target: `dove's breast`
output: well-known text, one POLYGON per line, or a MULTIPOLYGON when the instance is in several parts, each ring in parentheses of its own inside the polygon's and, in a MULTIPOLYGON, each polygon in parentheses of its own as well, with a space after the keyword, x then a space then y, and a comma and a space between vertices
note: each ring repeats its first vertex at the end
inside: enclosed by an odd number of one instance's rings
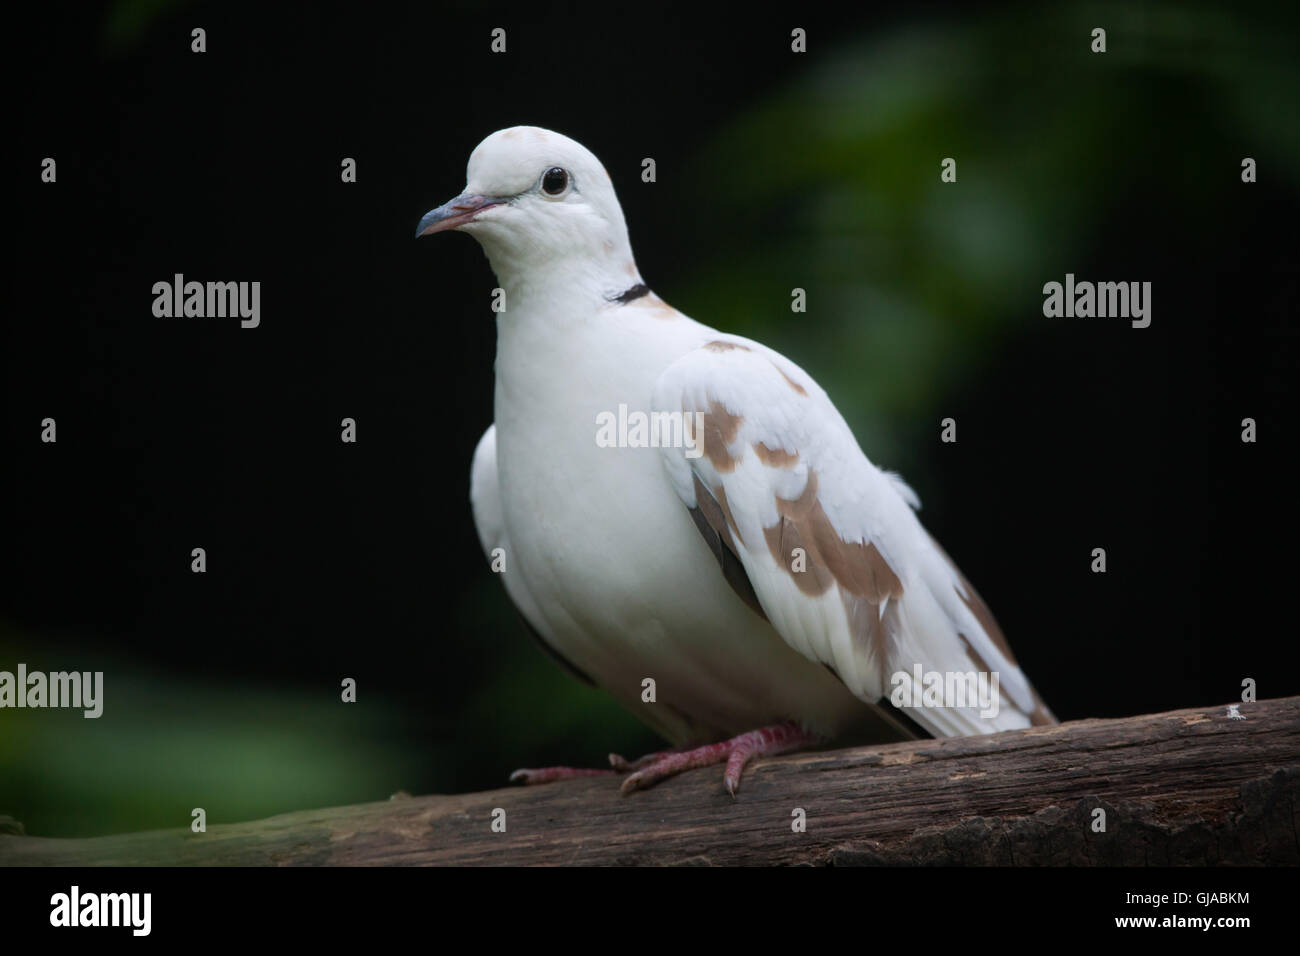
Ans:
POLYGON ((515 554, 507 556, 507 574, 521 574, 549 626, 556 649, 641 718, 678 745, 740 733, 781 720, 796 719, 819 733, 838 733, 869 712, 829 671, 798 654, 733 592, 668 479, 657 447, 635 447, 635 414, 649 414, 655 381, 670 363, 718 334, 684 317, 668 318, 653 304, 612 309, 588 323, 573 324, 560 333, 550 324, 514 316, 500 320, 495 397, 497 454, 504 520, 515 554), (653 681, 655 702, 643 700, 648 681, 653 681))

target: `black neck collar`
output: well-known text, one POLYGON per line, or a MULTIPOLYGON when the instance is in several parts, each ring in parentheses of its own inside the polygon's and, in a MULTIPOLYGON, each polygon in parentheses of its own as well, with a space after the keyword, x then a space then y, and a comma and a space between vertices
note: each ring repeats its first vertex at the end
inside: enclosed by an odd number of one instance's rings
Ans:
POLYGON ((635 300, 648 294, 650 290, 646 284, 642 282, 635 285, 620 294, 608 298, 608 301, 626 304, 635 300))

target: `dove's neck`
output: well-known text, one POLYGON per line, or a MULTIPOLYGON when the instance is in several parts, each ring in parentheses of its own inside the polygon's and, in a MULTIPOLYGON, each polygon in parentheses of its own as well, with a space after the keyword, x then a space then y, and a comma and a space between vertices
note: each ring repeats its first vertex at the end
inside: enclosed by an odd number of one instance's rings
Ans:
POLYGON ((553 331, 613 304, 643 282, 629 249, 620 253, 616 246, 609 254, 598 257, 551 257, 542 262, 523 257, 514 249, 488 250, 488 257, 504 295, 504 302, 493 305, 508 323, 511 313, 531 319, 545 318, 550 323, 560 322, 560 327, 552 326, 553 331))
POLYGON ((632 336, 610 334, 625 324, 616 319, 626 308, 618 298, 643 282, 629 257, 629 270, 606 268, 589 260, 556 260, 541 268, 492 259, 500 290, 496 316, 498 335, 498 376, 503 372, 525 393, 535 388, 549 393, 554 382, 569 380, 589 363, 611 358, 632 345, 632 336))
POLYGON ((676 312, 650 293, 619 302, 616 296, 643 283, 639 274, 622 273, 622 277, 598 269, 561 267, 544 271, 524 270, 514 273, 499 267, 498 279, 505 294, 505 310, 497 314, 496 399, 497 422, 502 435, 513 432, 514 425, 531 434, 552 436, 570 425, 581 442, 591 446, 597 415, 624 405, 649 413, 654 381, 665 366, 699 343, 702 327, 676 312))

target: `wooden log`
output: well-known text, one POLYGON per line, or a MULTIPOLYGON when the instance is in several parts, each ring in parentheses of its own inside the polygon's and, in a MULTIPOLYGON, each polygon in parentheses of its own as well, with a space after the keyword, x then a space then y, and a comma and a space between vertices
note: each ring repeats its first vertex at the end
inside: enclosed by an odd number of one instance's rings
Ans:
POLYGON ((1092 720, 977 737, 937 739, 791 755, 757 761, 746 771, 736 800, 724 792, 721 766, 696 770, 626 797, 619 794, 617 778, 603 777, 450 796, 399 797, 383 802, 286 814, 259 821, 210 826, 205 834, 179 829, 84 839, 54 839, 0 832, 0 865, 87 865, 720 864, 1239 865, 1300 863, 1300 697, 1239 704, 1240 720, 1224 705, 1118 719, 1092 720), (505 833, 491 829, 496 809, 505 813, 505 833), (798 809, 806 816, 806 831, 795 832, 798 809), (1096 829, 1098 809, 1104 811, 1105 830, 1096 829))

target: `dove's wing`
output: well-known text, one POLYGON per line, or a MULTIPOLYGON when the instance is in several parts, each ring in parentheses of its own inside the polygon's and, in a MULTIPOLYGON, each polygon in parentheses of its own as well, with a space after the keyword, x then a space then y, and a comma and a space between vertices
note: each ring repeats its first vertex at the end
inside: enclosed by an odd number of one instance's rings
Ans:
POLYGON ((842 416, 806 373, 773 350, 740 337, 722 335, 671 364, 657 381, 653 405, 658 412, 687 412, 686 433, 702 427, 702 447, 663 449, 670 479, 739 594, 757 604, 785 641, 805 656, 830 667, 854 694, 870 705, 892 696, 895 673, 905 672, 915 701, 921 701, 923 687, 915 682, 914 671, 948 673, 997 672, 1002 696, 997 716, 981 717, 979 706, 909 709, 906 713, 933 735, 951 736, 983 733, 1055 721, 1023 675, 987 608, 912 512, 920 503, 898 476, 878 470, 863 454, 842 416))
POLYGON ((492 561, 495 550, 500 549, 506 563, 500 575, 508 595, 519 611, 530 632, 544 651, 563 668, 582 681, 594 687, 594 681, 555 649, 553 637, 536 601, 520 574, 508 571, 513 554, 505 526, 497 464, 495 424, 487 429, 476 447, 471 463, 471 506, 478 536, 485 554, 492 561))

